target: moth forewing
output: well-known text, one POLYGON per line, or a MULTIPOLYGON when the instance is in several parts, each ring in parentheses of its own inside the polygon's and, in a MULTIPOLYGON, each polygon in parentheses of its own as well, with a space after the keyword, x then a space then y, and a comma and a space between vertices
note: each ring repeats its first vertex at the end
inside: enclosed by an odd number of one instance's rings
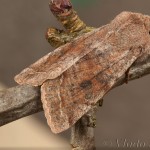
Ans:
POLYGON ((94 39, 98 37, 94 35, 102 31, 99 29, 96 30, 92 31, 94 32, 87 33, 81 37, 80 37, 69 43, 56 49, 55 51, 51 52, 40 59, 36 62, 25 69, 19 74, 15 77, 15 81, 20 84, 30 84, 34 86, 38 86, 43 84, 44 82, 45 81, 49 79, 54 79, 58 77, 59 76, 70 67, 80 60, 83 57, 91 51, 94 49, 90 47, 92 41, 91 40, 92 37, 94 39))
MULTIPOLYGON (((41 90, 44 91, 50 87, 54 87, 57 85, 59 86, 56 88, 52 88, 52 90, 45 93, 51 97, 46 101, 42 96, 43 103, 48 103, 47 110, 50 118, 51 118, 48 122, 54 133, 58 133, 64 131, 70 127, 78 120, 88 111, 92 108, 94 104, 106 94, 113 86, 116 82, 126 71, 133 63, 138 58, 142 55, 142 48, 138 45, 142 45, 145 40, 132 36, 128 36, 128 29, 127 32, 124 31, 124 39, 128 40, 136 41, 136 43, 133 47, 133 43, 127 47, 123 44, 120 49, 119 43, 121 42, 119 38, 120 37, 119 33, 113 35, 116 40, 112 45, 112 39, 106 40, 109 42, 97 45, 98 47, 85 56, 77 63, 71 67, 58 78, 53 80, 49 80, 41 90), (130 39, 127 37, 132 37, 130 39), (109 45, 108 47, 105 45, 109 45)), ((131 25, 134 29, 136 32, 136 26, 131 25)), ((123 34, 121 31, 120 34, 123 34)))

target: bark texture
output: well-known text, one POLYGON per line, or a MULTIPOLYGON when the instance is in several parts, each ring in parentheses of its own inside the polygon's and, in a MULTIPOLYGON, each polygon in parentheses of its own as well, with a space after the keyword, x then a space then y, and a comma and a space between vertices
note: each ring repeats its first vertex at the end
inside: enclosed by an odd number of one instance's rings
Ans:
POLYGON ((21 118, 35 113, 43 110, 42 105, 40 99, 40 95, 39 88, 37 88, 29 86, 19 86, 8 89, 0 91, 0 126, 4 125, 8 123, 21 118))
POLYGON ((81 20, 80 19, 76 12, 73 8, 72 4, 71 4, 70 0, 51 0, 50 5, 49 4, 51 11, 58 20, 59 21, 61 22, 63 26, 67 31, 68 33, 77 32, 78 32, 86 28, 86 24, 81 20))
POLYGON ((95 140, 94 129, 96 126, 96 111, 98 106, 97 105, 93 108, 80 119, 71 129, 71 142, 72 150, 96 150, 95 144, 95 140))

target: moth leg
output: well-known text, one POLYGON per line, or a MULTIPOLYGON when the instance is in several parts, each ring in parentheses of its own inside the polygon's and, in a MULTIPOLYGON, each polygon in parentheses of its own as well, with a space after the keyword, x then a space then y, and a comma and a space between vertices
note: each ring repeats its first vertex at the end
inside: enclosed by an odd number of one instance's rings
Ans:
POLYGON ((68 42, 70 42, 73 38, 71 35, 67 34, 64 30, 60 30, 55 28, 49 28, 46 33, 46 37, 47 41, 51 44, 51 46, 56 48, 67 43, 68 42))
POLYGON ((102 107, 103 105, 104 99, 100 99, 98 102, 99 107, 102 107))
POLYGON ((129 76, 130 66, 127 71, 125 73, 125 83, 128 84, 129 78, 129 76))

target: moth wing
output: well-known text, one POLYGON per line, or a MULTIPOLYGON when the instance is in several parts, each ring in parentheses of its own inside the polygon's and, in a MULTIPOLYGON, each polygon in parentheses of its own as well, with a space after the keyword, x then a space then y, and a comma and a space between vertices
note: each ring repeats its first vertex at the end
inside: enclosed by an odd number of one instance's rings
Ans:
POLYGON ((41 88, 41 97, 43 104, 44 111, 49 125, 54 133, 58 133, 63 131, 69 128, 74 124, 86 113, 95 105, 97 101, 101 99, 116 83, 125 73, 132 64, 142 55, 142 51, 141 46, 146 44, 149 39, 149 36, 144 27, 143 24, 137 22, 138 20, 134 23, 131 16, 131 20, 127 20, 126 23, 121 26, 115 31, 107 34, 103 39, 104 42, 98 42, 95 44, 95 48, 89 53, 80 59, 77 63, 72 66, 67 70, 60 76, 55 79, 46 81, 41 88))
POLYGON ((84 56, 91 51, 92 51, 92 48, 88 47, 88 45, 90 45, 92 41, 91 42, 91 38, 88 37, 94 36, 95 31, 88 33, 77 39, 61 47, 46 55, 33 64, 29 66, 29 67, 25 69, 19 74, 15 77, 15 81, 20 84, 29 84, 35 86, 42 85, 42 83, 48 79, 52 79, 56 78, 82 58, 84 56), (89 48, 85 48, 87 49, 84 48, 87 47, 89 48))
MULTIPOLYGON (((75 68, 79 65, 73 66, 59 77, 53 80, 49 80, 44 83, 41 88, 41 93, 42 93, 41 97, 43 104, 44 111, 49 125, 54 133, 58 133, 63 131, 71 127, 75 123, 87 112, 92 108, 95 103, 99 100, 113 87, 116 82, 125 72, 129 68, 139 55, 139 53, 134 51, 130 51, 123 57, 117 59, 110 63, 106 62, 106 57, 102 63, 110 66, 102 68, 94 66, 96 64, 89 64, 89 66, 82 68, 84 69, 79 71, 75 68), (90 68, 93 67, 94 69, 90 68)), ((82 63, 79 67, 83 67, 82 63)), ((108 57, 110 56, 105 56, 108 57)))
POLYGON ((133 14, 128 12, 124 12, 119 15, 109 24, 93 31, 89 33, 87 33, 81 37, 79 37, 71 42, 57 49, 43 57, 36 62, 25 69, 19 74, 15 77, 15 81, 20 84, 27 84, 31 85, 36 86, 42 85, 46 80, 50 79, 54 79, 61 75, 64 72, 69 68, 76 63, 83 57, 87 54, 91 52, 96 47, 96 43, 93 47, 93 41, 100 43, 103 43, 106 36, 110 32, 119 28, 122 24, 128 20, 130 15, 132 15, 133 14))

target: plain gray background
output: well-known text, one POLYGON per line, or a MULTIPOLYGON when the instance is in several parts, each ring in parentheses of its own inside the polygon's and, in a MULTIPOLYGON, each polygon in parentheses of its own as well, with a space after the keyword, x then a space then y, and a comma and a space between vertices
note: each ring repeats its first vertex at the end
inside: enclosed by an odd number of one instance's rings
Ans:
MULTIPOLYGON (((53 16, 49 10, 48 4, 49 0, 0 0, 0 80, 9 87, 17 85, 16 84, 13 79, 13 77, 26 67, 31 64, 50 51, 53 50, 50 46, 45 39, 45 32, 48 27, 62 27, 53 16)), ((142 142, 146 142, 146 144, 150 144, 150 108, 150 76, 147 76, 138 80, 130 82, 129 84, 115 89, 108 94, 105 98, 104 104, 102 108, 100 108, 97 114, 96 143, 97 146, 103 146, 110 143, 115 144, 116 139, 122 140, 126 139, 133 142, 139 140, 142 142)), ((80 17, 90 26, 98 27, 108 23, 118 14, 123 11, 129 11, 138 12, 150 15, 150 0, 82 0, 73 0, 74 6, 80 17)), ((43 122, 43 126, 47 127, 46 121, 43 112, 36 115, 35 118, 43 122)), ((69 139, 69 131, 65 132, 60 135, 69 139)))

